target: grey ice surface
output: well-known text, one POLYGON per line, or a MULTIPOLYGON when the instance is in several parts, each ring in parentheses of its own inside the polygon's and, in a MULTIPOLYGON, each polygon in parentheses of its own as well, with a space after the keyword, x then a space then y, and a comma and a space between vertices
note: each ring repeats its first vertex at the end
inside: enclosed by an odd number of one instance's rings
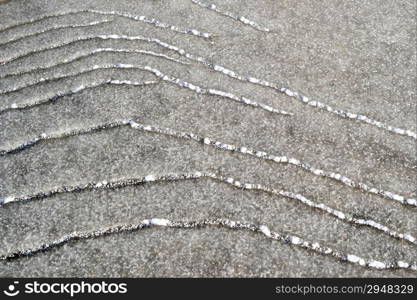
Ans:
MULTIPOLYGON (((362 114, 393 126, 416 131, 416 38, 415 1, 373 0, 338 1, 206 0, 226 10, 245 17, 268 28, 271 32, 262 32, 185 0, 95 1, 10 0, 0 4, 0 29, 30 19, 53 13, 82 9, 112 10, 147 16, 183 28, 193 28, 216 35, 210 40, 118 17, 112 22, 97 26, 57 30, 0 47, 0 62, 29 51, 91 34, 121 34, 154 37, 243 74, 277 83, 334 107, 362 114)), ((416 140, 307 106, 271 89, 236 80, 194 63, 186 65, 142 54, 101 53, 74 63, 22 76, 0 79, 0 90, 7 90, 43 77, 57 76, 98 64, 130 63, 151 66, 165 73, 200 86, 226 91, 293 113, 292 117, 278 115, 211 95, 200 95, 166 82, 143 87, 104 86, 25 110, 0 114, 0 149, 8 148, 39 135, 123 119, 133 119, 141 123, 191 132, 225 142, 297 158, 322 169, 335 171, 361 182, 412 198, 416 198, 416 140)), ((118 223, 133 223, 152 217, 186 220, 220 217, 268 225, 271 230, 294 234, 367 259, 417 261, 416 246, 390 237, 369 228, 356 227, 288 199, 257 192, 246 191, 208 180, 168 183, 157 183, 119 189, 65 194, 38 201, 0 206, 0 254, 36 246, 75 231, 92 230, 118 223)), ((196 143, 138 131, 126 127, 42 143, 21 152, 0 157, 0 198, 48 189, 61 185, 154 174, 208 171, 297 193, 341 210, 374 220, 417 236, 417 210, 388 199, 351 188, 336 181, 319 177, 293 166, 278 164, 196 143)), ((380 271, 340 262, 334 259, 271 240, 250 232, 211 228, 197 230, 155 228, 148 230, 71 243, 54 250, 14 261, 0 263, 0 276, 68 276, 305 277, 415 277, 416 273, 398 270, 380 271)), ((79 52, 104 47, 149 50, 190 62, 176 53, 149 43, 137 41, 92 40, 33 55, 0 66, 0 75, 61 61, 79 52)), ((76 77, 43 84, 0 96, 0 107, 4 108, 107 78, 138 81, 157 80, 152 74, 133 70, 99 70, 76 77)), ((109 17, 85 13, 56 18, 0 32, 0 42, 61 24, 83 24, 109 17)))

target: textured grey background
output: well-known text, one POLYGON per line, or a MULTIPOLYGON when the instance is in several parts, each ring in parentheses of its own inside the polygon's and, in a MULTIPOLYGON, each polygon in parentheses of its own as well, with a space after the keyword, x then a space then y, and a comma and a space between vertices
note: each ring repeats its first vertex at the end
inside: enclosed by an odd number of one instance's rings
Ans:
MULTIPOLYGON (((31 18, 54 12, 86 8, 123 11, 157 18, 166 23, 195 28, 219 35, 211 42, 117 17, 113 23, 90 28, 61 30, 0 47, 0 61, 15 54, 91 33, 113 33, 156 37, 242 73, 277 82, 333 106, 360 113, 398 127, 416 130, 415 78, 416 74, 416 40, 415 1, 333 1, 249 0, 211 1, 230 11, 243 15, 272 29, 271 33, 263 33, 195 5, 188 0, 94 1, 11 1, 0 5, 0 28, 31 18)), ((19 112, 11 112, 0 116, 0 147, 7 148, 42 133, 82 127, 123 118, 132 118, 142 123, 188 131, 280 155, 297 157, 323 169, 334 170, 357 180, 408 196, 416 197, 416 143, 410 138, 396 135, 308 107, 272 90, 237 81, 198 65, 184 66, 144 55, 101 54, 76 63, 49 71, 0 81, 0 90, 36 77, 62 74, 99 63, 134 63, 151 65, 166 73, 203 86, 229 91, 295 113, 292 118, 275 115, 217 97, 198 95, 167 83, 142 88, 122 87, 103 87, 62 99, 58 102, 19 112)), ((194 219, 222 217, 269 225, 272 230, 295 234, 359 256, 381 260, 416 260, 417 248, 367 228, 357 228, 290 200, 261 193, 243 191, 208 180, 147 185, 110 191, 95 191, 55 196, 45 200, 6 206, 0 208, 0 253, 30 247, 55 239, 75 230, 90 230, 117 223, 136 222, 145 218, 194 219)), ((189 171, 213 171, 249 182, 258 182, 298 193, 336 208, 371 218, 416 235, 417 221, 416 210, 377 196, 373 196, 289 166, 272 163, 238 154, 221 151, 195 143, 123 128, 45 143, 19 153, 0 158, 0 197, 51 188, 57 185, 114 178, 189 171)), ((219 229, 183 230, 156 228, 150 230, 73 243, 56 250, 0 265, 0 276, 364 276, 383 277, 387 276, 414 277, 415 273, 403 271, 378 271, 347 264, 247 232, 219 229)), ((154 76, 142 72, 113 70, 97 72, 32 88, 1 97, 0 107, 23 102, 109 76, 119 79, 154 80, 154 76)), ((81 50, 106 46, 151 50, 177 57, 174 53, 143 42, 90 41, 26 58, 0 67, 1 74, 62 59, 81 50)), ((84 14, 55 19, 1 33, 0 40, 58 23, 71 24, 105 18, 84 14)))

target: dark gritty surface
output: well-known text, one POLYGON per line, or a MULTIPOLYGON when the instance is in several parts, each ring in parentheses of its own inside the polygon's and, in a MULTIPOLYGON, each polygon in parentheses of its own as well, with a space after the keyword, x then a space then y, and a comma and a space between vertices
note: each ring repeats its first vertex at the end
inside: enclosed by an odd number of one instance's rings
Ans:
MULTIPOLYGON (((212 42, 120 18, 110 23, 88 28, 61 30, 0 47, 0 61, 27 51, 88 34, 124 34, 156 37, 244 74, 279 83, 329 105, 365 115, 397 127, 416 130, 415 97, 415 6, 414 2, 378 1, 345 2, 341 1, 244 1, 212 2, 271 28, 272 33, 262 33, 184 0, 166 1, 91 1, 87 4, 81 1, 11 1, 0 6, 0 28, 49 13, 87 8, 124 11, 156 18, 166 23, 217 34, 212 42)), ((416 153, 414 140, 311 108, 269 89, 237 81, 196 64, 186 66, 151 56, 102 53, 73 64, 29 75, 0 80, 0 89, 8 89, 38 78, 70 73, 84 67, 109 63, 131 63, 151 65, 165 73, 199 85, 231 92, 294 113, 293 117, 275 115, 217 97, 200 95, 165 82, 145 87, 102 87, 23 111, 6 113, 0 116, 0 146, 5 149, 45 132, 56 132, 121 119, 132 118, 142 123, 192 132, 222 141, 304 160, 319 168, 336 171, 353 179, 410 197, 416 197, 416 153)), ((90 230, 117 223, 134 222, 153 217, 194 220, 212 217, 221 217, 268 225, 272 230, 295 234, 365 258, 387 261, 396 260, 414 261, 417 255, 416 247, 367 228, 358 228, 290 200, 256 192, 243 191, 208 180, 153 184, 110 191, 94 191, 56 196, 45 200, 0 207, 0 252, 4 253, 54 240, 75 230, 90 230)), ((157 174, 193 171, 212 171, 248 182, 260 183, 295 192, 338 209, 374 219, 401 231, 417 235, 416 210, 311 174, 294 167, 268 162, 190 142, 124 128, 43 143, 25 151, 0 158, 0 197, 24 194, 64 184, 157 174)), ((281 244, 252 233, 219 229, 184 230, 156 228, 147 231, 73 243, 47 253, 1 264, 1 276, 395 276, 410 277, 416 274, 404 271, 378 271, 347 264, 291 246, 281 244)), ((1 96, 1 107, 22 103, 100 79, 156 80, 150 73, 107 69, 1 96)), ((60 61, 80 51, 102 47, 152 50, 179 58, 175 53, 144 42, 104 41, 94 40, 28 57, 0 67, 0 74, 60 61)), ((0 39, 7 39, 56 24, 80 24, 109 17, 80 14, 20 27, 0 34, 0 39)))

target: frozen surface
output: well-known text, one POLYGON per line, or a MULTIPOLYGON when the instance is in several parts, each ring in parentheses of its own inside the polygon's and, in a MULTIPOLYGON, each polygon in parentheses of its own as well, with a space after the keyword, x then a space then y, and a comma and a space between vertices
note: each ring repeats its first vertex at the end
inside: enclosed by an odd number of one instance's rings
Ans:
POLYGON ((415 276, 416 272, 403 270, 378 270, 382 263, 398 261, 402 267, 416 261, 417 249, 411 238, 417 236, 416 197, 416 111, 415 93, 416 69, 416 43, 415 2, 383 1, 210 1, 220 12, 190 0, 154 1, 12 1, 0 1, 0 62, 8 62, 0 66, 0 152, 40 138, 36 145, 14 153, 0 155, 0 199, 10 202, 16 197, 65 186, 94 182, 102 186, 113 180, 145 177, 152 183, 113 189, 98 188, 80 192, 64 193, 27 203, 9 203, 0 207, 0 255, 54 241, 75 231, 91 231, 122 223, 139 223, 144 219, 155 225, 164 225, 168 221, 222 218, 256 224, 264 235, 225 228, 179 229, 156 226, 147 230, 69 243, 62 247, 27 258, 0 263, 0 276, 336 276, 415 276), (206 179, 166 182, 152 181, 162 174, 213 172, 242 183, 259 183, 274 189, 292 192, 336 210, 336 217, 289 198, 206 179), (198 142, 121 126, 88 134, 48 140, 49 136, 121 120, 134 120, 138 123, 192 133, 207 138, 198 142), (345 262, 298 247, 306 239, 348 254, 345 262), (346 222, 346 216, 377 222, 408 236, 398 240, 377 229, 346 222), (293 246, 266 238, 272 231, 294 236, 293 246), (65 15, 2 31, 8 26, 50 14, 65 15), (239 151, 211 146, 213 141, 239 146, 239 151), (128 13, 129 17, 92 13, 91 10, 128 13), (374 269, 360 266, 361 259, 373 262, 374 269), (148 66, 145 70, 104 66, 131 66, 148 66), (28 105, 41 99, 55 99, 40 105, 28 105), (69 45, 36 53, 40 49, 57 46, 64 43, 69 45), (267 154, 281 158, 276 161, 264 159, 267 154), (383 195, 376 195, 370 188, 386 191, 383 195), (305 162, 317 169, 309 170, 300 165, 305 162), (321 170, 332 171, 331 178, 322 175, 321 170), (358 183, 354 188, 343 176, 358 183), (335 110, 320 107, 321 102, 335 110), (383 124, 368 122, 362 116, 383 124), (91 12, 67 14, 79 10, 91 12), (43 68, 34 72, 25 72, 34 68, 43 68), (253 149, 260 152, 248 156, 253 149), (113 37, 84 39, 99 36, 113 37))

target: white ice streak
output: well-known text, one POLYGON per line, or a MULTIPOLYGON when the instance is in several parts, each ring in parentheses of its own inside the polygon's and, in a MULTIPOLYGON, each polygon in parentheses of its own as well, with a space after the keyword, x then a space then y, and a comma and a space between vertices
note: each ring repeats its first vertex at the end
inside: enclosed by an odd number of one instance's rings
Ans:
MULTIPOLYGON (((292 113, 277 109, 265 104, 256 102, 252 100, 242 96, 237 96, 231 93, 209 88, 203 88, 199 86, 180 79, 178 78, 172 77, 163 73, 157 69, 145 65, 144 69, 152 73, 159 78, 164 81, 177 85, 181 87, 186 88, 196 93, 217 96, 228 99, 244 104, 254 107, 262 109, 272 113, 283 115, 292 115, 292 113)), ((136 67, 133 65, 129 65, 119 64, 119 66, 127 67, 136 67)))
POLYGON ((152 225, 161 226, 169 226, 170 222, 169 220, 165 219, 156 218, 152 218, 150 221, 151 226, 152 225))
MULTIPOLYGON (((417 201, 413 198, 406 198, 403 196, 387 191, 369 186, 363 183, 354 181, 345 176, 335 172, 322 170, 314 167, 307 163, 291 157, 273 155, 266 152, 252 149, 245 146, 238 146, 222 142, 206 137, 202 137, 193 133, 178 131, 172 129, 141 124, 131 120, 124 120, 124 125, 129 124, 132 128, 173 137, 190 140, 208 145, 218 149, 241 153, 247 155, 270 161, 277 163, 281 163, 290 164, 303 169, 317 176, 325 177, 333 179, 346 185, 354 188, 390 199, 395 200, 406 205, 417 206, 417 201)), ((25 145, 29 142, 25 142, 11 149, 0 150, 0 156, 4 155, 25 149, 24 144, 25 145)), ((347 218, 342 212, 335 211, 331 212, 339 218, 342 219, 347 218)), ((375 227, 376 225, 372 223, 368 223, 366 220, 358 219, 358 222, 366 223, 365 225, 375 227)), ((105 128, 107 124, 97 125, 105 128)), ((89 132, 89 128, 87 128, 82 131, 89 132)), ((62 137, 67 136, 63 132, 62 137)), ((304 201, 309 202, 300 198, 304 201)))
POLYGON ((312 242, 296 236, 281 233, 269 230, 268 226, 264 225, 257 225, 241 221, 237 221, 228 219, 213 219, 178 221, 160 218, 144 219, 136 224, 119 224, 92 231, 78 232, 73 232, 56 240, 42 244, 36 247, 22 250, 17 250, 0 256, 0 260, 9 261, 25 257, 29 257, 39 253, 52 250, 70 242, 75 241, 92 239, 126 232, 135 232, 153 227, 166 227, 170 229, 191 229, 200 230, 207 227, 224 228, 235 230, 242 230, 262 234, 269 239, 292 245, 326 256, 332 257, 342 262, 348 262, 355 265, 381 270, 387 269, 402 269, 412 271, 417 271, 417 264, 402 261, 382 262, 372 259, 368 260, 352 254, 346 254, 330 247, 323 246, 316 242, 312 242))
POLYGON ((0 46, 2 46, 19 41, 46 33, 63 29, 74 29, 78 28, 91 27, 107 23, 112 22, 112 20, 102 20, 98 21, 95 21, 89 22, 85 24, 62 24, 56 25, 30 33, 26 35, 15 37, 6 41, 0 43, 0 46))
MULTIPOLYGON (((111 233, 126 231, 131 231, 154 225, 177 228, 191 228, 211 225, 250 230, 260 232, 269 238, 276 239, 318 252, 336 257, 343 261, 347 261, 352 263, 377 269, 386 269, 399 268, 413 270, 417 270, 416 264, 400 261, 393 263, 386 263, 375 260, 367 260, 352 254, 345 255, 327 247, 322 247, 317 243, 311 243, 296 236, 281 236, 277 233, 271 232, 266 225, 257 226, 240 222, 221 219, 189 222, 175 222, 166 219, 154 218, 149 220, 145 220, 139 225, 125 225, 108 228, 104 231, 81 233, 75 232, 54 242, 43 245, 39 248, 24 250, 8 255, 0 256, 4 260, 25 256, 53 248, 74 239, 92 238, 111 233)), ((308 100, 310 99, 286 88, 280 88, 266 81, 251 77, 243 77, 224 67, 208 63, 206 59, 189 54, 181 49, 152 38, 143 38, 139 40, 145 40, 175 51, 189 59, 202 63, 216 71, 220 72, 236 79, 273 88, 308 105, 322 109, 346 118, 358 120, 395 133, 417 138, 416 133, 409 130, 405 130, 393 127, 371 119, 365 116, 336 109, 320 102, 308 100)), ((241 183, 230 177, 224 177, 211 173, 196 172, 190 175, 196 178, 209 178, 216 179, 243 189, 256 189, 274 193, 298 200, 309 206, 322 210, 342 220, 361 225, 369 226, 384 232, 390 235, 416 244, 416 239, 408 234, 397 233, 374 221, 355 218, 349 214, 338 211, 319 203, 315 203, 300 195, 282 191, 278 191, 256 184, 241 183)), ((413 199, 406 199, 402 196, 367 186, 361 183, 357 183, 339 174, 316 169, 293 158, 271 156, 264 152, 251 150, 245 147, 239 147, 214 141, 208 138, 204 138, 202 143, 214 146, 221 149, 239 152, 278 162, 289 163, 303 168, 316 175, 333 178, 347 185, 355 187, 407 204, 417 206, 417 201, 413 199)), ((184 29, 162 23, 155 19, 142 16, 136 16, 125 13, 90 10, 56 14, 34 19, 2 29, 1 32, 14 27, 39 21, 49 18, 84 12, 125 17, 183 33, 209 38, 209 34, 192 29, 184 29)), ((243 97, 237 97, 232 94, 211 89, 204 89, 176 78, 168 76, 155 69, 146 66, 144 69, 153 73, 162 80, 177 84, 200 93, 205 91, 209 94, 221 96, 251 105, 259 106, 265 109, 267 106, 252 101, 243 97)), ((120 125, 129 125, 133 128, 195 140, 202 140, 193 134, 185 133, 139 124, 129 120, 121 121, 120 125)), ((208 8, 263 31, 268 30, 251 21, 220 10, 214 5, 205 3, 201 1, 191 0, 195 3, 208 8)), ((50 31, 65 28, 73 28, 99 25, 109 20, 93 22, 85 25, 59 25, 2 43, 1 45, 50 31)), ((71 93, 76 93, 88 88, 104 84, 117 84, 140 85, 145 84, 126 80, 108 80, 89 85, 82 85, 72 90, 71 93)), ((43 133, 29 143, 68 136, 68 132, 54 135, 43 133)), ((20 202, 19 197, 9 196, 0 201, 1 205, 14 202, 20 202)), ((95 53, 90 52, 86 56, 101 52, 127 52, 123 50, 117 50, 110 48, 98 48, 95 53)), ((145 182, 161 180, 157 175, 149 175, 144 178, 145 182)), ((94 188, 105 188, 110 182, 103 181, 95 184, 94 188)), ((16 109, 21 108, 18 104, 12 103, 11 108, 16 109)), ((129 50, 129 53, 141 51, 146 52, 141 50, 129 50)), ((10 151, 0 151, 4 155, 10 151)), ((52 79, 45 79, 38 82, 48 81, 52 79)), ((120 39, 113 34, 112 38, 120 39)), ((117 65, 127 67, 133 65, 117 65)), ((45 50, 41 49, 31 53, 45 50)), ((152 84, 157 82, 146 82, 152 84)), ((75 135, 73 130, 71 135, 75 135)))
POLYGON ((192 35, 197 36, 203 38, 210 38, 213 36, 209 33, 204 32, 191 28, 183 28, 176 26, 164 23, 154 18, 149 17, 142 15, 140 16, 125 12, 111 11, 105 11, 89 9, 87 10, 83 10, 78 12, 87 12, 102 15, 106 15, 117 16, 127 18, 132 20, 146 23, 154 25, 154 26, 167 29, 184 34, 192 35))
MULTIPOLYGON (((92 67, 86 68, 73 73, 45 79, 47 81, 55 80, 79 75, 97 70, 110 69, 134 69, 149 72, 164 81, 190 90, 196 93, 217 96, 228 99, 250 106, 262 109, 276 114, 285 115, 293 115, 285 111, 279 110, 265 104, 256 102, 247 98, 237 96, 231 93, 209 88, 201 88, 201 87, 178 78, 167 75, 156 69, 149 66, 145 66, 129 64, 111 64, 109 65, 95 65, 92 67)), ((30 103, 18 104, 13 103, 13 106, 1 109, 0 108, 0 113, 12 110, 28 108, 53 101, 66 95, 78 93, 84 89, 85 89, 83 84, 79 88, 52 96, 43 97, 43 98, 31 101, 30 103)), ((41 81, 31 85, 35 85, 44 81, 41 81)))
MULTIPOLYGON (((70 40, 63 42, 51 45, 47 45, 38 49, 32 50, 7 58, 0 58, 6 64, 28 56, 35 54, 41 53, 46 51, 60 49, 80 42, 94 40, 94 39, 103 40, 116 40, 135 41, 139 41, 157 44, 162 47, 167 48, 163 46, 166 44, 157 39, 153 38, 149 38, 137 35, 137 36, 122 35, 114 34, 91 34, 85 36, 74 38, 70 40)), ((1 77, 9 76, 9 74, 6 74, 1 77)), ((176 50, 170 49, 174 51, 176 50)))
MULTIPOLYGON (((146 125, 142 125, 132 121, 131 126, 135 128, 156 133, 192 140, 206 144, 219 149, 236 152, 279 163, 287 163, 303 169, 317 176, 325 177, 333 179, 342 183, 345 185, 365 191, 374 194, 382 196, 389 199, 394 200, 406 205, 417 206, 417 202, 416 199, 410 198, 406 198, 400 195, 387 191, 369 186, 361 182, 357 182, 347 177, 335 172, 322 170, 314 167, 307 163, 294 158, 292 158, 285 156, 278 156, 267 153, 263 151, 254 150, 244 146, 238 146, 217 141, 207 137, 201 137, 192 133, 182 132, 176 131, 169 128, 163 128, 146 125)), ((338 212, 334 212, 338 217, 343 218, 343 214, 338 212)), ((369 224, 367 225, 371 226, 374 224, 369 224)))
POLYGON ((208 3, 203 1, 195 0, 190 0, 194 3, 200 6, 211 10, 221 15, 231 18, 236 21, 238 21, 255 29, 261 31, 266 32, 271 31, 267 28, 255 22, 250 20, 243 16, 239 16, 233 13, 224 10, 213 4, 208 3))
POLYGON ((84 41, 94 39, 103 39, 139 41, 144 41, 156 44, 167 49, 174 51, 183 56, 189 59, 200 63, 213 70, 224 74, 232 78, 242 81, 248 82, 266 87, 272 88, 309 106, 318 108, 348 119, 354 119, 377 127, 400 135, 410 136, 411 137, 417 139, 417 133, 412 131, 394 127, 372 119, 360 114, 353 113, 333 108, 327 105, 317 101, 313 101, 306 97, 290 90, 290 89, 278 86, 265 80, 252 77, 246 77, 239 74, 234 71, 219 65, 213 64, 211 63, 205 58, 191 54, 178 47, 162 41, 156 38, 151 38, 140 36, 114 35, 91 35, 93 36, 82 37, 75 40, 52 46, 50 46, 10 58, 8 62, 36 53, 63 47, 79 41, 84 41))
MULTIPOLYGON (((13 103, 8 107, 0 109, 0 114, 10 111, 26 109, 34 107, 40 105, 56 101, 63 97, 72 95, 80 93, 86 90, 95 88, 106 85, 115 85, 138 86, 142 86, 151 85, 159 83, 158 81, 145 81, 141 82, 137 81, 126 80, 108 79, 97 81, 90 83, 80 84, 75 87, 60 93, 50 96, 48 96, 30 101, 22 104, 13 103)), ((92 70, 97 70, 101 68, 97 68, 92 70)))
POLYGON ((278 86, 265 80, 260 79, 253 77, 247 77, 240 75, 236 72, 222 66, 211 63, 205 58, 188 53, 185 50, 172 45, 155 38, 151 38, 140 36, 114 35, 95 35, 78 38, 74 40, 56 45, 48 46, 6 59, 3 59, 5 64, 32 54, 59 48, 64 47, 76 42, 94 39, 102 39, 129 40, 133 41, 136 40, 145 41, 158 44, 162 47, 175 51, 181 55, 186 57, 191 60, 201 63, 210 68, 216 71, 238 80, 248 82, 266 87, 272 88, 309 106, 318 108, 337 115, 344 118, 356 120, 397 134, 411 137, 417 140, 417 133, 409 130, 398 128, 370 118, 364 115, 353 113, 339 109, 334 108, 326 104, 316 101, 312 101, 307 97, 302 95, 287 88, 278 86))
POLYGON ((176 46, 167 43, 155 38, 148 38, 141 36, 137 36, 114 35, 110 36, 102 36, 99 38, 119 39, 136 40, 140 40, 158 44, 160 46, 176 52, 181 55, 189 59, 202 64, 209 68, 235 79, 271 88, 297 100, 309 106, 318 108, 348 119, 354 119, 377 127, 400 135, 409 136, 417 140, 417 133, 412 131, 394 127, 372 119, 360 114, 348 112, 340 109, 336 109, 317 101, 313 101, 306 97, 290 90, 290 89, 278 86, 265 80, 260 79, 253 77, 246 77, 239 74, 234 71, 219 65, 211 63, 205 58, 191 54, 176 46))
POLYGON ((158 44, 171 50, 175 51, 189 59, 200 63, 213 70, 224 74, 235 79, 270 88, 275 90, 299 101, 311 107, 315 107, 347 119, 353 119, 397 134, 411 137, 417 140, 417 133, 410 130, 403 129, 394 127, 360 114, 350 112, 340 109, 334 108, 326 104, 316 101, 311 100, 307 97, 284 87, 280 87, 276 84, 260 79, 253 77, 247 77, 239 74, 232 70, 222 66, 211 63, 205 58, 188 53, 184 50, 175 46, 159 41, 158 44))
MULTIPOLYGON (((104 48, 97 48, 80 53, 64 59, 57 63, 52 63, 38 67, 33 68, 20 71, 18 71, 2 74, 1 73, 0 78, 4 78, 14 76, 19 76, 23 75, 37 71, 44 71, 49 69, 66 65, 79 60, 85 58, 101 53, 114 53, 137 54, 143 54, 157 57, 162 58, 181 64, 185 65, 189 65, 190 63, 177 59, 161 53, 157 53, 153 51, 143 50, 137 49, 113 48, 108 47, 104 48)), ((13 91, 21 87, 17 87, 9 90, 2 91, 1 93, 5 93, 13 91)))
POLYGON ((262 224, 259 228, 262 233, 268 237, 271 237, 271 232, 267 226, 263 225, 262 224))
MULTIPOLYGON (((244 183, 231 177, 223 176, 210 172, 198 172, 175 174, 156 175, 154 174, 147 175, 142 178, 132 178, 117 180, 108 180, 95 183, 79 184, 68 186, 62 186, 46 191, 37 192, 33 194, 20 196, 9 196, 0 201, 0 206, 14 202, 25 202, 49 197, 58 194, 91 189, 110 189, 123 187, 145 183, 160 182, 169 182, 194 179, 210 179, 224 183, 240 189, 251 191, 261 191, 276 196, 285 197, 302 203, 307 206, 321 211, 345 222, 357 225, 370 227, 386 234, 392 237, 404 240, 417 245, 416 239, 412 236, 408 234, 401 233, 375 221, 370 219, 362 219, 354 217, 352 214, 339 211, 328 206, 322 203, 315 202, 299 194, 281 190, 277 190, 261 184, 249 183, 244 183)), ((141 129, 139 124, 131 121, 124 120, 103 125, 99 125, 89 129, 73 130, 68 133, 50 134, 38 139, 37 142, 44 140, 58 139, 79 134, 85 134, 96 131, 129 125, 136 129, 141 129)), ((262 228, 263 232, 267 233, 267 228, 262 228)), ((32 146, 33 144, 26 143, 26 147, 32 146)))
POLYGON ((113 16, 121 17, 153 25, 157 27, 168 29, 179 33, 197 36, 203 38, 211 38, 213 35, 191 28, 183 28, 176 26, 164 23, 154 18, 145 16, 140 16, 125 12, 113 11, 106 11, 90 9, 81 10, 71 11, 60 13, 50 14, 35 18, 1 29, 0 28, 0 33, 10 29, 25 25, 31 24, 46 20, 52 18, 84 13, 89 13, 98 15, 113 16))
MULTIPOLYGON (((10 73, 3 77, 9 76, 22 75, 28 73, 32 71, 44 71, 51 68, 65 65, 84 58, 101 53, 117 53, 138 54, 142 54, 156 57, 161 58, 178 63, 183 64, 189 64, 164 54, 146 50, 126 49, 102 48, 97 48, 92 50, 85 52, 77 54, 56 64, 53 63, 49 65, 39 68, 35 68, 31 70, 27 70, 20 72, 10 73)), ((8 89, 0 91, 0 94, 6 94, 19 91, 25 88, 31 87, 41 83, 52 81, 72 76, 74 76, 70 74, 78 74, 81 72, 75 72, 67 74, 58 76, 48 77, 42 77, 36 80, 19 85, 8 89)), ((99 66, 95 65, 94 68, 99 70, 99 66)))

